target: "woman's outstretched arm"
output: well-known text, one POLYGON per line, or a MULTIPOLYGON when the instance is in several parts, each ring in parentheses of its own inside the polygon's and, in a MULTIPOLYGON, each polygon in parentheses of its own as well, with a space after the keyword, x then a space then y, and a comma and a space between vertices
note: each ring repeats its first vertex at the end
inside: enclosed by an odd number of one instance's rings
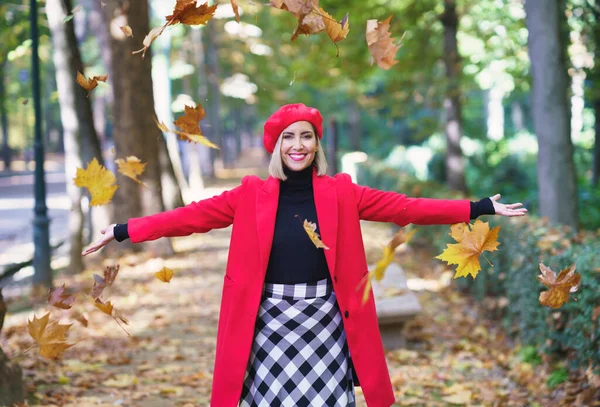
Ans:
POLYGON ((91 245, 82 252, 83 257, 100 249, 115 239, 120 241, 130 238, 133 243, 148 241, 164 237, 186 236, 195 233, 203 233, 214 229, 228 227, 233 223, 236 207, 242 193, 243 183, 239 186, 214 197, 194 202, 185 206, 153 215, 129 219, 128 224, 112 224, 101 230, 103 237, 91 245))

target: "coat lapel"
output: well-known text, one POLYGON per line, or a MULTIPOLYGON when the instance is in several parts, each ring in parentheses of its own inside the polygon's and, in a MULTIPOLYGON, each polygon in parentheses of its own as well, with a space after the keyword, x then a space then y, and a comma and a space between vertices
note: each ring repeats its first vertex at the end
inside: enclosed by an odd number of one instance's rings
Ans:
POLYGON ((317 176, 316 169, 313 173, 313 185, 314 197, 321 239, 325 245, 329 247, 329 250, 324 250, 324 252, 331 276, 334 277, 336 264, 338 217, 338 213, 337 192, 332 178, 324 176, 317 176))
POLYGON ((279 194, 279 188, 280 184, 279 180, 270 176, 265 182, 262 187, 258 192, 256 199, 256 216, 258 236, 261 279, 264 280, 270 254, 274 232, 278 202, 279 194))

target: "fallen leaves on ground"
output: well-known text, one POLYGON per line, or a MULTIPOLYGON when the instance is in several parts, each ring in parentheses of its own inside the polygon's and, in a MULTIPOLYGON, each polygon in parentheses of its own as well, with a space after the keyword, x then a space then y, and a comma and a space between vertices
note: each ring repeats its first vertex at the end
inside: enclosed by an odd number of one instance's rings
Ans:
POLYGON ((542 263, 539 266, 542 274, 538 276, 538 280, 550 289, 539 294, 539 302, 543 305, 552 308, 558 308, 569 301, 569 294, 577 291, 581 281, 581 275, 575 272, 576 266, 575 264, 560 271, 558 275, 553 271, 542 263))
POLYGON ((88 164, 85 170, 81 168, 77 168, 76 177, 73 179, 76 186, 87 188, 91 196, 90 206, 94 206, 107 204, 111 201, 114 194, 118 187, 116 184, 116 178, 114 174, 103 166, 99 164, 96 158, 93 158, 88 164))
POLYGON ((378 22, 377 20, 368 20, 366 30, 366 41, 370 52, 374 60, 380 68, 387 70, 399 62, 394 58, 401 45, 396 44, 396 39, 391 37, 390 28, 390 23, 392 16, 390 16, 382 22, 378 22))
POLYGON ((81 72, 77 72, 76 80, 79 85, 89 92, 96 88, 99 82, 106 82, 109 76, 107 75, 94 76, 90 78, 86 78, 81 72))
POLYGON ((495 252, 500 243, 497 241, 500 225, 490 230, 487 222, 476 220, 474 224, 459 223, 451 226, 451 231, 450 236, 459 243, 453 244, 448 244, 443 253, 435 257, 435 258, 445 261, 449 264, 454 264, 458 265, 454 278, 463 277, 470 275, 475 278, 481 268, 479 260, 479 256, 485 251, 495 252))
POLYGON ((135 156, 127 156, 126 160, 120 159, 115 160, 115 162, 118 166, 118 171, 122 174, 132 179, 138 183, 143 185, 147 185, 137 178, 137 177, 143 173, 147 164, 148 163, 142 163, 140 159, 135 156))

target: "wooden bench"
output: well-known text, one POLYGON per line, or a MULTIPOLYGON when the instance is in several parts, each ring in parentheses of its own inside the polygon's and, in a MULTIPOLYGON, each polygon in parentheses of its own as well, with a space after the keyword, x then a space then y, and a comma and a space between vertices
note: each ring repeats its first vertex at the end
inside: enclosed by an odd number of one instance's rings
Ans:
MULTIPOLYGON (((403 270, 398 264, 392 263, 386 270, 384 278, 380 281, 373 280, 372 284, 378 320, 383 342, 384 348, 389 349, 395 349, 404 346, 405 342, 401 335, 401 330, 404 323, 420 313, 422 309, 417 297, 407 286, 407 280, 403 270)), ((373 270, 375 266, 370 266, 368 270, 373 270)))

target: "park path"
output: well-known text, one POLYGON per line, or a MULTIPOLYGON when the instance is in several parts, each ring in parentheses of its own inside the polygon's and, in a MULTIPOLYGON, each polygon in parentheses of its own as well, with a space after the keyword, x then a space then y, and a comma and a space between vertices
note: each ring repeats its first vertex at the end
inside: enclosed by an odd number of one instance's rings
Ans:
MULTIPOLYGON (((24 369, 31 405, 50 406, 208 406, 221 288, 228 248, 230 228, 173 240, 177 254, 167 259, 154 258, 148 253, 128 254, 117 260, 121 267, 116 284, 102 296, 130 320, 129 337, 111 318, 97 310, 81 294, 73 308, 83 312, 89 322, 87 329, 71 318, 71 311, 52 310, 52 316, 71 324, 70 339, 77 344, 67 351, 60 361, 45 361, 34 349, 22 354, 33 343, 25 328, 26 320, 33 315, 29 301, 23 297, 11 299, 10 311, 0 338, 0 344, 10 357, 16 359, 24 369), (164 266, 174 269, 175 275, 169 284, 161 282, 152 275, 164 266)), ((406 347, 387 352, 390 371, 399 406, 545 406, 556 405, 549 401, 542 374, 531 366, 520 361, 499 328, 482 316, 478 307, 450 286, 439 290, 417 292, 425 311, 397 332, 406 339, 406 347)), ((396 256, 411 280, 431 289, 443 287, 449 272, 431 253, 410 248, 396 256)), ((389 225, 365 223, 363 229, 369 263, 376 261, 383 245, 393 233, 389 225)), ((60 276, 55 283, 86 293, 92 285, 92 273, 101 273, 105 264, 116 264, 116 260, 106 260, 104 265, 94 258, 87 271, 79 276, 60 276)), ((50 308, 43 304, 33 307, 38 318, 50 308)), ((364 397, 357 389, 358 407, 365 407, 364 397)))

